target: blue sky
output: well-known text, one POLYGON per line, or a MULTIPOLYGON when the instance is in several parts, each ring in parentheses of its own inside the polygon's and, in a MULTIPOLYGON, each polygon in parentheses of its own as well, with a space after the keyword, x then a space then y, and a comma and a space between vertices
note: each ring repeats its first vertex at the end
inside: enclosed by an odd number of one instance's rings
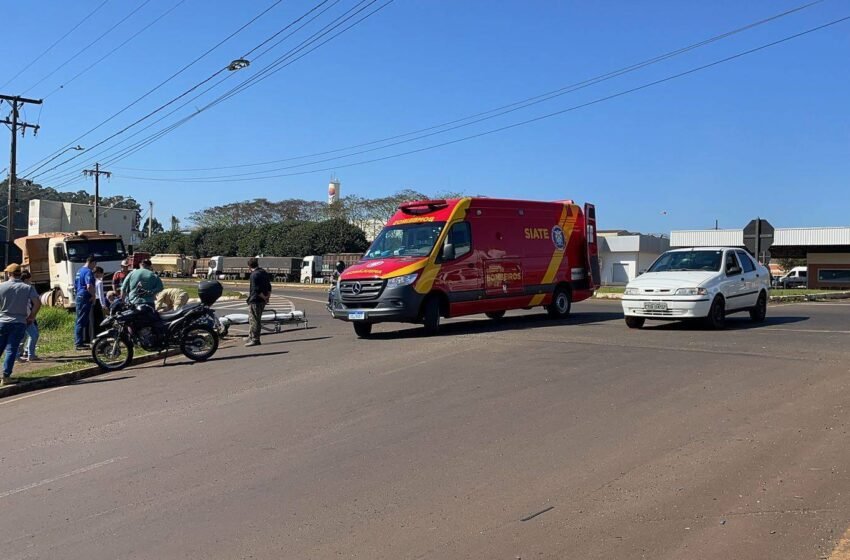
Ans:
MULTIPOLYGON (((345 164, 424 147, 554 112, 626 90, 849 15, 850 2, 827 0, 805 10, 684 55, 487 122, 380 151, 275 174, 335 166, 345 195, 380 196, 406 187, 428 192, 451 190, 497 197, 588 200, 597 204, 601 227, 654 232, 707 227, 740 227, 759 214, 778 226, 850 225, 850 72, 850 22, 651 88, 511 130, 403 157, 347 168, 345 164)), ((155 143, 110 167, 115 174, 102 188, 103 194, 130 194, 141 201, 154 200, 160 219, 171 213, 181 218, 202 207, 255 197, 324 199, 330 171, 243 182, 179 183, 172 179, 226 175, 273 169, 308 160, 218 171, 141 171, 231 166, 315 153, 396 135, 494 108, 630 65, 801 5, 803 1, 674 1, 526 2, 455 0, 396 0, 369 19, 256 86, 202 114, 155 143)), ((65 88, 50 93, 180 0, 110 0, 89 20, 1 91, 46 99, 42 109, 28 105, 24 117, 42 124, 41 133, 20 142, 19 173, 63 146, 144 93, 269 6, 273 0, 230 2, 185 0, 167 16, 65 88), (138 6, 143 7, 108 36, 32 90, 28 88, 138 6)), ((317 3, 293 0, 284 2, 167 85, 97 131, 75 142, 87 148, 214 73, 317 3)), ((0 46, 3 83, 104 0, 45 0, 37 4, 21 2, 4 7, 4 24, 17 29, 36 29, 0 46)), ((307 29, 223 82, 239 83, 307 36, 307 29)), ((91 159, 87 153, 62 168, 35 179, 40 182, 64 171, 72 179, 91 159)), ((226 90, 222 85, 148 132, 154 132, 226 90)), ((356 0, 341 0, 327 12, 323 23, 354 5, 356 0)), ((81 178, 63 189, 92 188, 90 179, 81 178)))

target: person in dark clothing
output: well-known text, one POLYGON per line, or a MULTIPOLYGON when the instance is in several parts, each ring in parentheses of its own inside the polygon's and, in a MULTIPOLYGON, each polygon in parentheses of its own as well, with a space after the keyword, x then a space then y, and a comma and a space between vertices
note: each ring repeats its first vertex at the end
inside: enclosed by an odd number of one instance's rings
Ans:
POLYGON ((259 263, 257 258, 253 257, 248 260, 248 266, 251 272, 250 277, 250 289, 247 301, 249 305, 249 338, 246 347, 260 345, 261 325, 263 311, 270 298, 272 288, 269 275, 265 270, 259 267, 259 263))

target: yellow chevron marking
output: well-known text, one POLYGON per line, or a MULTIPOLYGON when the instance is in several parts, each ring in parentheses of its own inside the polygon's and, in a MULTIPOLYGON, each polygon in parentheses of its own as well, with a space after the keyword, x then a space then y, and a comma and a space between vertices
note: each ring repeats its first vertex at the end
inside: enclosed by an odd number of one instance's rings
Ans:
MULTIPOLYGON (((555 248, 546 272, 542 280, 541 284, 549 284, 553 282, 565 255, 578 215, 577 209, 572 209, 566 203, 563 207, 561 217, 558 224, 564 232, 565 241, 563 249, 555 248)), ((538 294, 531 297, 529 304, 532 307, 540 305, 547 294, 538 294)))

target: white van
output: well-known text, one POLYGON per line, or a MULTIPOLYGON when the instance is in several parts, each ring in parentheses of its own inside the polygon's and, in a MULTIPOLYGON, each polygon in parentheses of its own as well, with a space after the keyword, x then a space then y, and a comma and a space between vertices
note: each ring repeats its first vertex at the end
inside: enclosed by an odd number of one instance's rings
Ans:
POLYGON ((808 283, 807 274, 807 266, 798 266, 793 268, 783 276, 777 280, 777 286, 782 288, 807 287, 808 283))

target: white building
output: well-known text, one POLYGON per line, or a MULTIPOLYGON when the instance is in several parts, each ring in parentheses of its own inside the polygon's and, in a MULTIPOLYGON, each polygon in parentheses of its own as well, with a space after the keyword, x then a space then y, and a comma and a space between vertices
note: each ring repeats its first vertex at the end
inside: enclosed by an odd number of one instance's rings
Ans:
POLYGON ((599 251, 601 270, 601 281, 603 285, 624 285, 650 266, 658 256, 670 248, 670 240, 662 236, 634 233, 622 230, 608 231, 603 230, 598 232, 599 251))

